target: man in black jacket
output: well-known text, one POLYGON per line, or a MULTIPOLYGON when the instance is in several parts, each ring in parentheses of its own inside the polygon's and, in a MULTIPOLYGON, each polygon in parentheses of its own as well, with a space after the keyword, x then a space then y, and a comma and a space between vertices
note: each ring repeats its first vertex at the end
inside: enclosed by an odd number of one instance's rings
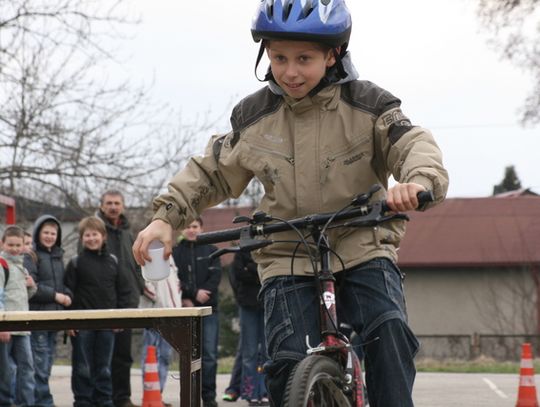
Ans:
MULTIPOLYGON (((138 308, 139 299, 144 287, 144 283, 139 267, 134 260, 131 248, 134 242, 129 223, 124 214, 124 198, 122 193, 116 190, 108 190, 101 197, 100 208, 97 214, 105 223, 107 230, 107 248, 118 260, 120 272, 123 276, 124 281, 127 281, 130 289, 129 299, 126 308, 138 308)), ((137 407, 131 401, 130 371, 133 361, 131 353, 131 329, 125 329, 115 334, 115 342, 112 361, 113 395, 113 401, 116 407, 137 407)))
POLYGON ((221 278, 221 266, 218 258, 211 260, 207 257, 218 248, 211 245, 195 246, 194 241, 197 235, 202 232, 203 220, 199 218, 189 225, 183 232, 179 242, 172 252, 173 258, 178 268, 178 272, 182 287, 182 303, 183 307, 204 306, 212 306, 212 315, 203 318, 202 377, 202 391, 203 407, 216 407, 216 382, 219 328, 218 303, 218 288, 221 278))

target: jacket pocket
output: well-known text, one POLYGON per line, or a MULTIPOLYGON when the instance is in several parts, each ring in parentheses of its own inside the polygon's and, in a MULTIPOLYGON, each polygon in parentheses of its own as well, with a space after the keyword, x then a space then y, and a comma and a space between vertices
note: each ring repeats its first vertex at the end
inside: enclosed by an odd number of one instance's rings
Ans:
POLYGON ((327 154, 325 158, 323 158, 321 172, 321 183, 326 183, 332 175, 332 172, 342 170, 346 172, 348 167, 352 168, 357 167, 357 163, 370 157, 369 142, 371 141, 367 138, 364 138, 359 141, 341 150, 327 154))

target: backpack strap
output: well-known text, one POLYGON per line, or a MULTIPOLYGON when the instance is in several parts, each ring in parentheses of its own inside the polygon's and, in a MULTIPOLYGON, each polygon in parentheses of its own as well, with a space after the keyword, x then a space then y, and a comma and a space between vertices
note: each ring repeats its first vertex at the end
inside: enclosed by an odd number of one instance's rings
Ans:
POLYGON ((9 267, 7 262, 4 258, 0 257, 0 266, 4 269, 5 277, 4 283, 4 287, 7 285, 9 278, 10 271, 9 273, 9 267))

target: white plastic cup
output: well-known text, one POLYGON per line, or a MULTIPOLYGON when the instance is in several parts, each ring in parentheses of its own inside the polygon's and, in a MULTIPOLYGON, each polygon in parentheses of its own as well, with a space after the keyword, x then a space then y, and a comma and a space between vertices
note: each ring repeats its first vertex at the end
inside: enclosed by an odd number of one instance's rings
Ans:
POLYGON ((164 253, 164 245, 159 241, 155 240, 150 243, 148 247, 148 251, 151 261, 146 261, 144 266, 142 266, 142 275, 145 280, 150 281, 157 281, 165 279, 169 276, 170 268, 169 264, 169 260, 165 260, 163 257, 164 253))

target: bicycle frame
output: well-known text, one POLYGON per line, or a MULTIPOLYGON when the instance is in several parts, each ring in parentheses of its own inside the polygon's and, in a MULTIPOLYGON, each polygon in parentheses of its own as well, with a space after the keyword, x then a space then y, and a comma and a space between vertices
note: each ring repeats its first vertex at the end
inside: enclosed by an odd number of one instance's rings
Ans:
POLYGON ((320 229, 313 233, 314 240, 319 242, 318 249, 319 249, 321 270, 319 271, 318 278, 320 285, 320 330, 322 341, 317 348, 313 348, 307 343, 308 348, 307 355, 319 354, 332 357, 343 367, 345 374, 345 379, 346 383, 343 390, 345 392, 355 392, 352 394, 355 407, 363 407, 365 402, 364 390, 361 365, 360 361, 349 342, 343 339, 337 328, 338 324, 336 302, 335 281, 330 265, 330 258, 331 252, 325 242, 327 241, 325 236, 321 236, 320 229), (339 358, 334 357, 335 354, 339 355, 339 358))
MULTIPOLYGON (((312 215, 287 221, 275 218, 261 212, 255 213, 252 218, 238 217, 233 220, 234 223, 247 222, 248 226, 199 234, 197 244, 216 243, 240 239, 238 247, 217 249, 210 257, 216 257, 226 253, 242 250, 253 250, 273 244, 274 240, 267 240, 265 236, 289 230, 309 230, 319 253, 319 268, 316 273, 320 307, 320 331, 322 342, 313 349, 309 343, 309 338, 306 338, 307 356, 316 355, 326 356, 338 363, 343 374, 344 383, 340 385, 340 391, 357 407, 365 407, 365 402, 363 380, 360 362, 349 341, 339 332, 336 305, 335 279, 331 269, 330 257, 332 253, 325 230, 330 224, 334 227, 370 227, 395 219, 409 220, 405 214, 392 213, 384 201, 369 202, 373 194, 382 187, 374 185, 368 193, 357 195, 346 208, 337 212, 312 215), (281 223, 271 223, 279 220, 281 223)), ((417 194, 420 205, 435 200, 430 190, 417 194)))

